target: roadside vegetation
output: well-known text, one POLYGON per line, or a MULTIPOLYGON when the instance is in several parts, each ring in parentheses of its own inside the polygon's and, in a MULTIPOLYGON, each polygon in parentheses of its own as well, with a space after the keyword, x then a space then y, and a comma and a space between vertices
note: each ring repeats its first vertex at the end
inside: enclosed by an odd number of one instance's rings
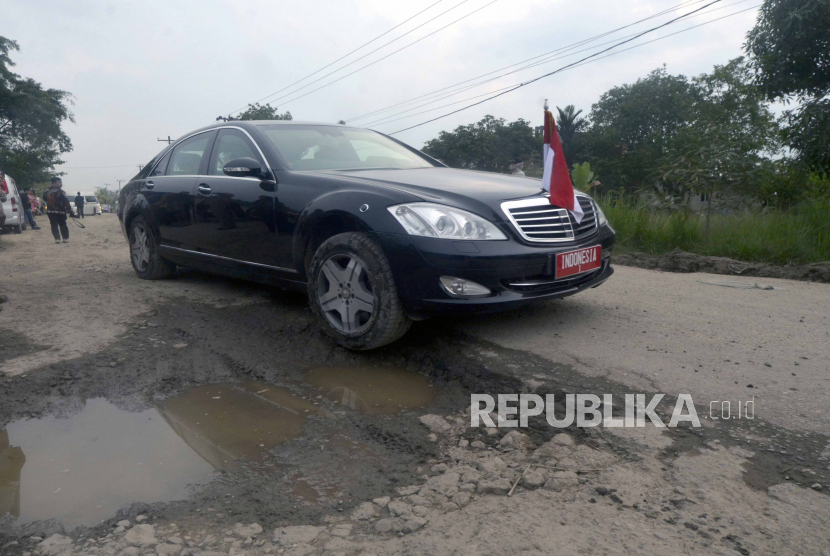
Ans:
POLYGON ((670 211, 645 205, 634 197, 617 197, 603 196, 597 199, 617 234, 616 252, 636 251, 659 255, 678 248, 693 253, 710 256, 722 256, 745 261, 778 264, 823 262, 830 260, 830 203, 825 201, 805 203, 787 210, 774 208, 712 215, 710 224, 709 239, 706 239, 706 216, 687 209, 670 211))
MULTIPOLYGON (((659 254, 677 248, 705 255, 720 255, 748 261, 777 263, 830 261, 830 70, 830 3, 805 0, 764 0, 755 27, 747 34, 743 57, 736 58, 697 76, 672 75, 664 65, 632 83, 616 86, 605 92, 587 113, 572 104, 554 111, 565 157, 571 167, 574 185, 599 199, 616 230, 621 248, 659 254), (784 106, 784 110, 773 110, 773 102, 784 106)), ((424 151, 453 167, 508 173, 510 165, 521 159, 527 176, 541 177, 542 136, 532 123, 521 119, 513 122, 489 116, 478 122, 447 131, 425 144, 424 151)))

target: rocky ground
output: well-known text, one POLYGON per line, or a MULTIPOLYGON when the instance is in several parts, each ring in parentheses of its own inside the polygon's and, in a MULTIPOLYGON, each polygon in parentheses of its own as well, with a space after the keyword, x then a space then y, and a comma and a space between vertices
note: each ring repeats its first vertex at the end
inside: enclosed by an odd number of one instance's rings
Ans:
POLYGON ((357 554, 559 554, 827 554, 830 509, 825 495, 784 482, 760 492, 741 486, 742 465, 751 453, 739 448, 725 448, 714 443, 703 452, 684 455, 669 462, 658 454, 671 442, 659 436, 634 442, 576 443, 571 435, 562 432, 537 448, 529 436, 514 430, 505 435, 490 431, 470 442, 464 413, 449 418, 425 414, 421 419, 447 450, 440 462, 427 465, 419 483, 397 488, 393 494, 363 502, 348 513, 331 515, 314 524, 264 528, 258 523, 236 523, 224 529, 206 529, 193 520, 177 524, 139 514, 134 521, 119 520, 95 536, 74 539, 58 533, 47 538, 31 537, 19 540, 28 548, 24 553, 55 556, 94 555, 174 555, 191 556, 284 554, 288 555, 357 554), (640 451, 640 457, 614 452, 624 447, 640 451))
POLYGON ((673 272, 722 274, 731 276, 776 278, 830 283, 830 262, 817 263, 804 265, 775 265, 763 263, 750 263, 739 261, 726 257, 704 256, 676 249, 662 255, 651 255, 639 252, 629 252, 618 255, 615 260, 616 264, 624 265, 646 269, 673 272))
MULTIPOLYGON (((419 322, 402 342, 371 353, 347 353, 318 332, 301 297, 274 289, 184 271, 171 281, 148 283, 133 278, 114 218, 87 219, 88 235, 74 233, 65 258, 51 256, 58 246, 32 233, 0 238, 4 291, 12 297, 0 316, 0 430, 29 457, 19 473, 17 505, 22 516, 34 505, 32 484, 52 475, 32 475, 38 464, 34 440, 19 432, 39 421, 60 429, 97 404, 112 404, 113 418, 84 447, 102 480, 113 466, 117 482, 128 483, 138 468, 119 451, 106 452, 107 429, 123 435, 117 418, 166 416, 179 450, 198 452, 216 470, 181 499, 144 499, 150 486, 100 520, 76 519, 83 524, 71 528, 52 518, 21 523, 0 519, 0 554, 6 556, 284 554, 322 555, 651 554, 830 554, 830 443, 822 422, 806 418, 814 410, 826 413, 827 361, 820 310, 809 312, 826 294, 823 285, 770 281, 777 290, 735 290, 696 283, 719 278, 699 274, 679 288, 661 274, 622 269, 608 285, 631 293, 603 289, 525 312, 468 322, 419 322), (693 372, 688 358, 702 364, 731 357, 750 373, 759 408, 756 420, 703 421, 703 428, 553 429, 540 417, 522 429, 470 427, 470 393, 583 393, 668 392, 671 399, 689 379, 691 392, 713 395, 733 382, 693 372), (225 466, 180 427, 204 427, 169 406, 202 391, 215 403, 226 402, 228 385, 235 385, 290 410, 279 423, 297 432, 261 445, 248 414, 226 418, 241 425, 221 433, 241 439, 242 466, 225 466), (705 304, 682 304, 679 298, 695 288, 735 313, 760 321, 750 310, 803 311, 810 327, 801 334, 798 322, 730 332, 732 343, 708 335, 685 337, 707 317, 705 304), (764 366, 754 349, 782 333, 812 340, 792 353, 786 338, 771 351, 801 364, 782 373, 779 358, 764 366), (786 401, 769 394, 796 373, 804 407, 790 413, 786 401), (662 319, 690 308, 696 312, 670 325, 662 319), (321 379, 308 369, 335 370, 321 379), (349 369, 371 369, 352 380, 349 369), (664 315, 657 300, 671 299, 664 315), (671 338, 652 329, 671 327, 671 338), (604 341, 585 344, 596 333, 604 341), (783 292, 790 297, 759 297, 783 292)), ((12 484, 0 465, 0 505, 12 484)), ((73 477, 76 469, 57 461, 54 473, 73 477)), ((94 511, 94 504, 78 498, 75 512, 94 511)), ((50 487, 42 495, 57 505, 61 494, 50 487)))

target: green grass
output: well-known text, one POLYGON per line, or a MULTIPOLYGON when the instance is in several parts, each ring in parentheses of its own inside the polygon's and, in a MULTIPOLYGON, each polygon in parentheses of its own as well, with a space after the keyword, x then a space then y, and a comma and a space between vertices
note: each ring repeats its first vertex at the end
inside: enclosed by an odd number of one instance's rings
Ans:
POLYGON ((679 248, 686 251, 703 255, 722 256, 749 262, 763 262, 777 264, 822 262, 830 260, 830 203, 815 203, 803 205, 788 211, 746 212, 716 214, 711 217, 709 242, 705 238, 705 217, 686 210, 668 212, 642 206, 636 200, 600 198, 599 202, 609 221, 617 233, 617 251, 639 251, 657 255, 679 248))

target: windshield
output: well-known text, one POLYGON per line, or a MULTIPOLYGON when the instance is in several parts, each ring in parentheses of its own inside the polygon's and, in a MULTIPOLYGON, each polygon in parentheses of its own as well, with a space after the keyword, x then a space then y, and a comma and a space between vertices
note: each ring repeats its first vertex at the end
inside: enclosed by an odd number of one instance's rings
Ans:
POLYGON ((286 161, 291 170, 341 170, 391 168, 396 169, 424 168, 433 166, 430 162, 403 146, 378 133, 367 130, 334 126, 300 125, 278 125, 264 126, 260 128, 286 161))
POLYGON ((86 195, 85 200, 87 203, 96 203, 98 202, 96 197, 92 196, 87 196, 86 195))

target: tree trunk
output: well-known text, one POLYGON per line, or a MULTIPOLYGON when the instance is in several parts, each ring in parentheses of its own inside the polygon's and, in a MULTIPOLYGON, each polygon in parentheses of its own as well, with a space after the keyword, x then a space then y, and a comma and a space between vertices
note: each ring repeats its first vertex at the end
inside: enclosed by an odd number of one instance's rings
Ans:
POLYGON ((713 193, 714 187, 710 187, 707 197, 707 205, 705 213, 705 242, 708 243, 710 239, 710 221, 713 203, 713 193))

